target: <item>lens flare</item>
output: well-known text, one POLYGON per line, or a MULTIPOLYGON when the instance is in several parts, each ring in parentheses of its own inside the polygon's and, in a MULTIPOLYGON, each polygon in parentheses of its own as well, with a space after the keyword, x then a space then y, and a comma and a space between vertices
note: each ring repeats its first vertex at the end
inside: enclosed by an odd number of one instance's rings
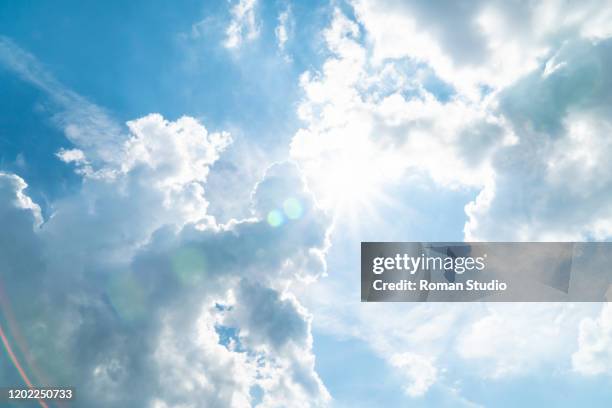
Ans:
POLYGON ((185 285, 194 285, 200 283, 203 279, 207 269, 205 257, 201 249, 193 247, 187 247, 179 250, 172 258, 172 267, 180 282, 185 285))
POLYGON ((269 225, 275 228, 281 226, 284 222, 284 217, 282 212, 278 210, 274 210, 270 211, 267 216, 267 221, 269 225))
POLYGON ((283 204, 283 209, 285 214, 288 218, 293 220, 297 219, 301 217, 303 213, 303 209, 301 203, 295 198, 292 197, 285 200, 283 204))
POLYGON ((123 320, 132 321, 145 317, 147 312, 146 301, 146 295, 142 286, 131 273, 130 271, 124 271, 124 273, 119 274, 111 281, 107 292, 111 303, 118 314, 123 320))
MULTIPOLYGON (((20 375, 23 380, 30 389, 34 387, 26 373, 12 349, 1 325, 0 326, 0 338, 9 357, 13 363, 20 375)), ((39 404, 44 408, 48 408, 48 405, 42 400, 38 400, 39 404)))

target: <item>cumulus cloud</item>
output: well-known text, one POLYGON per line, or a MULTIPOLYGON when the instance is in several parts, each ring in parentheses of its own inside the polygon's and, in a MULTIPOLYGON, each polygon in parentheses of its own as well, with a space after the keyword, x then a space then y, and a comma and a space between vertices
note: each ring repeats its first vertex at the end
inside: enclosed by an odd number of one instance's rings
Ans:
POLYGON ((55 206, 54 212, 41 233, 57 244, 51 251, 60 259, 66 251, 74 253, 78 251, 105 259, 124 256, 117 250, 121 247, 126 254, 146 242, 155 230, 165 225, 183 226, 187 223, 206 220, 207 203, 203 186, 211 166, 229 142, 229 135, 225 133, 210 133, 194 119, 185 117, 175 122, 168 122, 159 115, 150 115, 128 123, 129 136, 111 162, 98 165, 89 164, 89 158, 83 153, 59 153, 63 160, 77 157, 76 168, 84 177, 81 195, 62 198, 55 206))
MULTIPOLYGON (((561 1, 512 7, 499 3, 448 4, 445 10, 418 2, 374 2, 354 1, 355 21, 337 9, 328 28, 322 33, 329 55, 319 69, 305 72, 300 80, 305 95, 297 111, 306 124, 292 138, 291 155, 305 171, 310 186, 324 205, 342 183, 332 184, 335 174, 350 174, 366 185, 371 176, 381 186, 401 179, 455 189, 469 188, 480 193, 464 207, 468 219, 464 231, 466 240, 563 240, 604 239, 610 235, 608 166, 609 102, 609 79, 604 67, 609 65, 609 33, 601 24, 597 29, 589 25, 598 13, 596 1, 573 9, 571 18, 543 20, 544 16, 561 16, 561 1), (337 167, 346 155, 349 172, 337 167)), ((444 379, 443 370, 458 363, 463 372, 491 379, 528 375, 541 369, 567 373, 581 318, 595 313, 595 308, 582 305, 544 305, 523 310, 521 305, 456 305, 451 309, 430 304, 407 309, 394 305, 370 305, 357 311, 347 298, 332 302, 309 299, 321 328, 335 334, 360 338, 393 367, 394 356, 418 352, 419 361, 428 361, 429 380, 420 383, 407 372, 407 387, 416 396, 444 379)), ((342 279, 320 282, 320 290, 333 296, 342 291, 342 279)))
POLYGON ((610 197, 609 156, 612 152, 608 136, 612 125, 610 121, 611 103, 607 90, 610 86, 610 75, 603 67, 610 63, 612 55, 612 41, 607 40, 594 43, 589 41, 568 42, 552 57, 558 69, 547 74, 545 67, 520 80, 499 94, 499 111, 507 120, 517 138, 517 143, 502 148, 495 154, 493 162, 495 181, 482 191, 481 196, 466 209, 470 219, 465 229, 467 239, 481 240, 492 239, 517 240, 566 240, 605 239, 611 235, 609 205, 610 197))
MULTIPOLYGON (((247 407, 258 401, 261 407, 297 406, 306 407, 326 405, 330 397, 315 370, 310 330, 311 317, 290 292, 293 282, 311 282, 324 273, 329 221, 303 183, 299 169, 289 162, 272 165, 252 193, 252 217, 221 224, 207 213, 206 182, 212 167, 232 139, 227 132, 210 132, 197 120, 187 116, 171 122, 156 113, 129 122, 111 138, 96 143, 72 137, 74 148, 58 151, 57 158, 71 165, 84 178, 80 190, 53 203, 53 213, 44 221, 39 207, 26 195, 26 182, 16 175, 0 173, 1 262, 2 308, 7 317, 9 340, 19 347, 20 357, 35 384, 73 384, 78 391, 80 403, 89 406, 196 407, 201 405, 247 407)), ((55 84, 43 70, 30 76, 28 69, 38 66, 33 57, 13 47, 6 51, 4 57, 17 55, 15 71, 29 81, 48 78, 40 84, 55 84)), ((1 370, 3 383, 15 383, 14 370, 6 366, 1 370)), ((62 87, 53 85, 45 91, 76 95, 62 87)))
MULTIPOLYGON (((310 315, 292 294, 298 283, 312 282, 324 273, 330 220, 317 204, 332 207, 341 187, 356 177, 360 185, 393 183, 408 174, 412 181, 453 189, 470 188, 481 192, 466 207, 465 238, 473 240, 604 239, 612 234, 609 193, 610 77, 609 4, 598 0, 572 5, 554 0, 510 6, 503 2, 447 3, 443 11, 423 2, 354 1, 355 20, 337 9, 322 36, 328 55, 320 68, 306 71, 299 80, 304 94, 297 111, 304 124, 292 139, 290 157, 300 165, 281 163, 271 167, 252 193, 252 217, 221 224, 207 213, 206 182, 209 172, 231 139, 225 132, 210 132, 195 119, 186 117, 173 122, 153 113, 119 127, 104 111, 61 86, 28 55, 6 39, 0 39, 0 59, 20 77, 52 95, 60 108, 57 120, 76 147, 58 152, 59 159, 72 164, 83 177, 82 190, 54 204, 54 214, 43 222, 37 206, 25 195, 25 182, 14 175, 0 175, 0 214, 7 223, 2 233, 2 277, 11 293, 11 302, 29 298, 24 288, 43 295, 18 308, 18 320, 28 322, 24 338, 33 339, 27 354, 43 373, 53 373, 53 381, 77 384, 90 406, 191 407, 203 400, 222 406, 246 406, 259 398, 263 407, 326 405, 330 397, 314 369, 310 315)), ((535 308, 470 305, 418 305, 408 313, 399 305, 357 305, 346 299, 328 301, 342 290, 323 286, 316 312, 326 331, 358 337, 405 375, 407 394, 420 397, 443 378, 447 365, 469 362, 470 371, 489 378, 523 375, 538 369, 563 370, 567 364, 583 375, 609 372, 605 351, 609 341, 609 307, 598 318, 580 319, 594 311, 589 306, 545 305, 535 308), (569 358, 576 337, 580 348, 569 358)), ((224 46, 234 49, 259 36, 256 1, 242 0, 233 5, 224 46)), ((282 49, 288 37, 282 17, 275 33, 282 49)))
MULTIPOLYGON (((39 226, 42 222, 40 207, 36 204, 26 195, 25 190, 27 186, 26 182, 17 175, 0 172, 0 178, 2 182, 1 192, 3 196, 3 202, 8 204, 7 208, 3 207, 3 211, 7 211, 7 213, 12 213, 14 209, 25 214, 27 212, 31 213, 32 221, 33 226, 39 226)), ((7 222, 10 220, 5 216, 7 222)))
POLYGON ((55 215, 40 227, 40 210, 23 192, 26 183, 15 175, 2 175, 3 212, 12 220, 2 232, 18 244, 19 251, 3 258, 9 267, 1 272, 18 320, 30 330, 25 337, 31 342, 28 355, 52 383, 72 383, 81 391, 79 397, 90 406, 128 405, 133 406, 198 406, 201 401, 220 406, 250 406, 253 386, 263 390, 261 406, 319 406, 330 398, 314 369, 309 316, 286 289, 292 280, 321 274, 325 267, 320 251, 325 249, 328 222, 302 184, 298 169, 292 164, 279 164, 271 168, 254 193, 254 218, 219 225, 207 215, 202 186, 208 170, 227 141, 223 134, 207 134, 203 126, 188 117, 172 123, 155 114, 129 123, 133 136, 125 142, 123 166, 102 168, 86 174, 82 191, 57 203, 55 215), (289 198, 300 206, 299 217, 289 211, 282 223, 271 225, 265 215, 278 210, 289 198), (22 287, 42 295, 26 308, 18 296, 22 287))
MULTIPOLYGON (((575 20, 562 22, 568 27, 535 27, 541 13, 555 13, 557 2, 547 4, 554 9, 544 12, 539 6, 511 11, 499 4, 471 6, 457 11, 472 17, 493 10, 504 21, 519 19, 528 25, 517 39, 527 42, 536 37, 541 39, 547 51, 528 58, 522 55, 517 60, 530 62, 525 67, 513 69, 508 80, 496 81, 479 72, 474 66, 487 68, 499 74, 489 54, 499 53, 487 46, 492 40, 481 30, 474 29, 471 38, 451 36, 442 28, 429 24, 432 11, 412 3, 377 5, 364 1, 355 3, 357 18, 365 30, 337 9, 328 29, 323 34, 330 55, 318 70, 307 71, 300 78, 305 97, 297 110, 306 125, 293 136, 291 154, 305 170, 312 188, 323 203, 342 181, 334 182, 334 175, 345 172, 373 179, 372 184, 392 183, 406 174, 427 178, 445 188, 475 188, 481 192, 465 209, 468 219, 464 232, 467 240, 604 239, 610 235, 609 206, 603 205, 610 191, 606 169, 609 145, 605 136, 610 130, 609 76, 604 68, 610 61, 610 40, 604 39, 606 32, 599 30, 597 36, 588 30, 585 18, 595 12, 590 6, 576 11, 575 20), (469 84, 457 73, 442 75, 432 58, 421 58, 411 49, 376 59, 377 48, 393 43, 375 39, 380 30, 403 39, 418 38, 394 29, 390 20, 421 17, 414 30, 431 38, 416 42, 428 52, 439 43, 455 51, 450 41, 456 41, 481 56, 468 57, 459 49, 457 53, 475 60, 466 62, 467 71, 479 77, 477 98, 457 84, 469 84), (445 80, 453 90, 450 96, 443 92, 445 80), (349 157, 344 170, 338 167, 344 156, 349 157), (536 33, 540 28, 549 34, 536 33), (507 221, 500 226, 499 218, 507 221)), ((474 20, 452 18, 459 25, 474 20)), ((500 53, 505 68, 508 56, 500 53)), ((399 44, 390 49, 402 50, 399 44)))
POLYGON ((361 185, 393 183, 409 173, 412 177, 428 179, 448 188, 469 187, 484 187, 491 178, 490 157, 496 147, 511 143, 513 137, 502 119, 492 114, 485 105, 477 105, 459 97, 445 100, 436 96, 438 89, 424 85, 422 78, 433 75, 427 69, 415 64, 402 61, 389 61, 375 65, 368 57, 369 49, 359 41, 361 34, 359 26, 337 9, 332 21, 324 36, 330 55, 319 71, 308 71, 301 76, 301 83, 305 96, 297 111, 307 124, 294 135, 291 145, 291 155, 304 169, 312 188, 323 203, 348 180, 335 180, 335 176, 344 174, 359 175, 361 185), (346 168, 338 168, 343 162, 346 168))
POLYGON ((337 152, 360 144, 376 152, 372 157, 384 157, 380 163, 368 159, 384 175, 379 178, 390 180, 402 173, 425 174, 439 185, 450 187, 475 187, 482 191, 467 207, 466 240, 561 240, 605 239, 611 235, 608 206, 604 205, 610 192, 606 169, 609 144, 604 136, 609 133, 609 77, 603 67, 609 65, 611 32, 599 23, 599 14, 609 14, 609 8, 595 1, 565 10, 565 3, 554 1, 511 7, 495 2, 448 5, 444 11, 421 2, 371 2, 366 0, 353 2, 357 20, 365 30, 338 11, 325 36, 331 55, 319 72, 305 74, 302 83, 307 96, 299 110, 310 125, 294 136, 292 153, 308 170, 310 162, 315 169, 324 166, 323 156, 339 157, 337 152), (455 90, 449 100, 439 93, 439 86, 430 86, 425 74, 428 68, 455 90))
POLYGON ((411 61, 389 60, 374 64, 370 56, 371 48, 361 40, 363 34, 358 24, 336 8, 331 24, 323 33, 330 55, 319 70, 306 71, 301 78, 304 97, 297 110, 306 125, 294 135, 291 144, 291 155, 305 171, 311 187, 324 206, 333 201, 351 177, 358 178, 360 187, 366 191, 369 184, 378 188, 409 177, 435 183, 447 189, 482 188, 492 182, 491 160, 495 151, 501 146, 511 145, 516 138, 504 119, 492 111, 492 97, 481 103, 474 103, 457 93, 450 97, 441 95, 446 85, 427 67, 411 61))
POLYGON ((596 0, 578 4, 569 4, 565 1, 551 0, 536 3, 511 4, 501 1, 477 1, 464 4, 450 1, 436 4, 420 1, 384 1, 356 0, 354 4, 358 19, 365 25, 372 46, 375 60, 405 57, 428 63, 440 77, 451 83, 469 97, 478 99, 481 94, 480 85, 496 88, 506 87, 520 77, 539 67, 541 59, 552 53, 565 40, 578 37, 593 39, 606 38, 612 34, 605 19, 612 11, 607 1, 596 0))

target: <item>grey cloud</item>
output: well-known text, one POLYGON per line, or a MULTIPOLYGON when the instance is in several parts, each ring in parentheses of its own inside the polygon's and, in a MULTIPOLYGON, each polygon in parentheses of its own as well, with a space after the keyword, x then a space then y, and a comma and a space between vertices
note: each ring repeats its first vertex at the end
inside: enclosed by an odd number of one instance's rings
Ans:
POLYGON ((280 349, 290 342, 294 342, 301 347, 309 339, 308 322, 303 314, 298 311, 294 302, 288 299, 282 300, 278 292, 255 283, 251 283, 242 280, 239 291, 242 302, 238 304, 232 315, 238 321, 248 322, 249 337, 255 346, 261 344, 269 344, 276 349, 280 349))
POLYGON ((466 227, 467 234, 479 239, 570 239, 605 238, 611 234, 609 205, 612 187, 608 163, 612 148, 609 142, 611 103, 609 92, 612 78, 604 67, 608 66, 612 57, 612 40, 596 42, 578 41, 566 44, 553 59, 560 68, 545 76, 544 70, 531 74, 500 94, 499 113, 505 117, 517 138, 517 143, 500 149, 494 154, 495 185, 488 188, 495 192, 490 202, 479 202, 466 227))
POLYGON ((189 121, 168 123, 157 117, 148 117, 141 123, 145 147, 181 151, 203 147, 209 152, 196 158, 167 155, 171 163, 142 160, 131 166, 129 148, 120 171, 109 164, 102 172, 87 176, 81 192, 56 203, 54 216, 40 225, 39 210, 23 193, 26 184, 15 175, 0 176, 0 216, 7 221, 0 237, 4 253, 2 276, 12 292, 11 303, 28 344, 26 355, 45 383, 74 385, 79 391, 78 406, 96 407, 117 406, 175 407, 184 406, 250 406, 252 388, 263 389, 262 406, 279 406, 291 401, 302 406, 320 406, 330 397, 314 369, 309 318, 295 300, 284 299, 285 284, 299 277, 320 275, 326 268, 319 251, 326 247, 329 220, 306 191, 296 165, 285 163, 272 166, 253 194, 255 217, 219 225, 207 215, 203 189, 208 167, 224 147, 215 134, 206 136, 205 129, 189 121), (230 324, 238 331, 240 346, 222 344, 219 328, 230 324), (300 211, 289 218, 283 205, 289 198, 300 204, 300 211), (271 210, 286 214, 282 224, 270 225, 266 217, 271 210), (190 146, 186 135, 194 131, 194 146, 190 146), (170 183, 168 188, 159 189, 156 183, 170 183), (182 159, 195 165, 185 168, 182 159), (201 218, 190 222, 195 213, 201 218))
POLYGON ((522 79, 513 86, 503 91, 499 97, 500 109, 504 116, 510 119, 517 132, 535 131, 545 137, 555 137, 565 130, 564 120, 570 111, 588 111, 604 115, 612 113, 612 96, 609 91, 612 87, 612 79, 607 69, 612 63, 612 41, 606 40, 596 43, 586 40, 575 40, 564 44, 549 61, 549 64, 560 67, 548 75, 545 70, 539 70, 522 79))
POLYGON ((477 26, 475 20, 484 3, 478 1, 462 2, 447 0, 437 2, 415 1, 406 1, 390 0, 378 5, 385 8, 385 12, 406 14, 414 18, 421 29, 428 32, 438 38, 446 51, 460 64, 483 64, 487 49, 486 39, 477 26))

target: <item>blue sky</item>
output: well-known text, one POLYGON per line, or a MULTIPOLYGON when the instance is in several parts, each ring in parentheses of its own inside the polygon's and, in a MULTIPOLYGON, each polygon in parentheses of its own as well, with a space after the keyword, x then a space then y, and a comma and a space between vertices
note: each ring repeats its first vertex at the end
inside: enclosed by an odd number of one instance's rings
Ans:
POLYGON ((226 0, 167 2, 0 2, 0 245, 0 325, 7 339, 0 365, 0 384, 22 384, 19 365, 33 383, 76 386, 79 406, 200 407, 325 407, 413 406, 417 407, 608 406, 612 396, 612 308, 598 304, 360 304, 359 299, 359 242, 364 241, 556 241, 608 240, 612 234, 611 111, 612 7, 602 0, 571 5, 555 0, 534 4, 475 1, 469 4, 356 0, 352 1, 226 0))

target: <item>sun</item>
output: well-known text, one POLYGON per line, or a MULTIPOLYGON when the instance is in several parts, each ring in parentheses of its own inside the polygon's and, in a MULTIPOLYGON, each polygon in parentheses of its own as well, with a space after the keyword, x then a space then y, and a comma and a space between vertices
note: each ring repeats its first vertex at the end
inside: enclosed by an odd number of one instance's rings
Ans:
POLYGON ((379 178, 377 170, 368 161, 354 155, 343 154, 332 160, 320 169, 320 173, 316 178, 319 185, 321 200, 325 207, 342 208, 362 205, 370 201, 375 198, 375 194, 378 187, 379 178))
POLYGON ((325 208, 331 210, 338 216, 353 216, 368 211, 372 211, 378 201, 384 198, 384 187, 397 173, 393 166, 394 160, 369 141, 361 139, 345 144, 342 148, 323 154, 309 170, 310 178, 313 190, 320 204, 325 208))

